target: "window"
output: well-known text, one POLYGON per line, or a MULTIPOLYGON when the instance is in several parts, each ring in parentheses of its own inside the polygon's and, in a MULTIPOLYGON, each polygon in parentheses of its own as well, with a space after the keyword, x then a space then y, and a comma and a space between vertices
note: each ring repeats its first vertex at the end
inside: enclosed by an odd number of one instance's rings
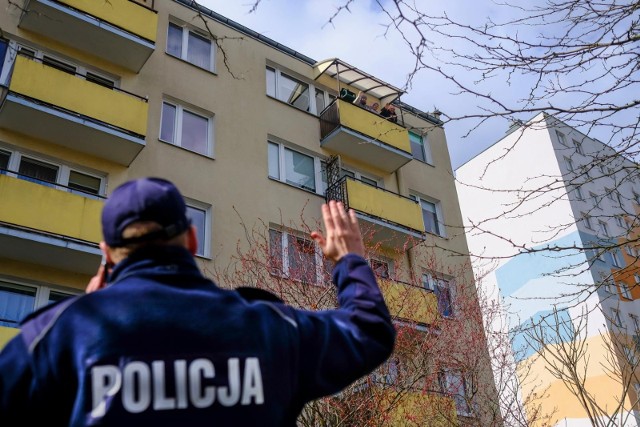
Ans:
POLYGON ((606 222, 602 221, 598 221, 598 223, 599 231, 605 236, 609 236, 609 231, 606 222))
POLYGON ((166 52, 171 55, 191 63, 199 67, 210 71, 214 71, 214 51, 212 41, 207 37, 199 34, 193 30, 187 28, 174 23, 169 23, 167 39, 167 45, 166 52))
POLYGON ((421 197, 411 195, 410 197, 418 202, 421 206, 425 231, 431 233, 441 236, 445 236, 440 206, 440 202, 426 200, 421 197))
POLYGON ((436 295, 438 303, 438 309, 440 314, 445 317, 453 317, 453 311, 451 291, 451 285, 450 281, 436 276, 430 273, 425 273, 422 277, 423 287, 428 290, 432 291, 436 295))
POLYGON ((413 132, 409 132, 409 136, 413 158, 433 165, 430 146, 426 135, 422 135, 413 132))
POLYGON ((577 153, 583 155, 584 153, 582 148, 582 144, 578 141, 574 139, 575 140, 572 140, 573 143, 576 151, 577 153))
POLYGON ((289 148, 279 143, 268 141, 268 165, 269 177, 303 189, 321 194, 324 190, 323 185, 319 185, 322 181, 321 172, 321 163, 319 158, 304 154, 289 148))
POLYGON ((622 262, 620 258, 620 256, 617 250, 613 249, 609 254, 610 254, 611 262, 614 267, 621 268, 622 266, 622 262))
POLYGON ((615 202, 616 200, 615 194, 613 190, 605 187, 604 190, 606 195, 608 199, 615 202))
POLYGON ((572 160, 566 157, 564 159, 566 166, 568 170, 568 171, 573 172, 574 170, 574 168, 572 160))
POLYGON ((611 314, 611 321, 615 326, 622 327, 623 324, 621 319, 620 312, 620 311, 614 308, 610 308, 611 314))
POLYGON ((621 291, 622 296, 627 299, 631 300, 633 299, 629 288, 627 284, 624 282, 619 282, 619 287, 621 291))
POLYGON ((579 200, 584 200, 581 189, 580 187, 575 187, 574 191, 576 199, 579 200))
POLYGON ((567 146, 566 138, 564 134, 558 131, 556 131, 556 135, 558 139, 561 144, 567 146))
POLYGON ((625 228, 626 228, 625 223, 622 217, 620 216, 615 216, 615 221, 618 227, 625 228))
POLYGON ((446 370, 439 372, 439 380, 442 392, 452 397, 455 403, 456 409, 458 415, 467 416, 471 415, 468 399, 468 395, 469 395, 466 381, 462 372, 453 370, 446 370))
POLYGON ((590 216, 587 213, 581 212, 582 218, 583 223, 586 228, 593 230, 593 226, 592 225, 590 216))
POLYGON ((635 275, 634 273, 634 278, 636 285, 640 285, 640 275, 636 273, 635 275))
POLYGON ((213 117, 191 111, 176 103, 165 101, 163 103, 160 134, 160 140, 161 140, 204 155, 212 156, 213 136, 213 117))
POLYGON ((81 171, 74 166, 69 166, 51 161, 47 161, 16 151, 11 152, 0 150, 0 169, 6 169, 1 174, 8 174, 38 184, 63 189, 64 185, 69 192, 87 197, 104 195, 105 189, 105 180, 103 176, 85 171, 81 171))
POLYGON ((597 195, 592 192, 589 193, 590 197, 590 198, 593 202, 595 208, 600 208, 599 201, 599 199, 597 195))
POLYGON ((634 335, 638 335, 638 331, 640 331, 640 317, 636 315, 632 314, 629 314, 630 319, 631 318, 633 329, 634 335))
POLYGON ((343 168, 341 171, 341 177, 348 176, 355 179, 359 180, 369 185, 376 187, 384 187, 378 179, 371 176, 367 176, 359 172, 343 168))
POLYGON ((53 290, 45 286, 30 286, 18 284, 0 280, 0 326, 17 328, 22 320, 33 311, 50 303, 59 301, 72 295, 72 294, 53 290))
POLYGON ((636 204, 640 205, 640 195, 634 191, 633 192, 633 198, 636 204))
POLYGON ((615 286, 611 278, 607 278, 609 279, 604 280, 602 284, 604 289, 606 293, 611 294, 616 294, 615 287, 615 286))
POLYGON ((187 216, 196 230, 196 233, 198 244, 196 255, 205 257, 209 255, 209 238, 208 223, 209 209, 202 204, 198 204, 195 206, 196 202, 188 202, 187 209, 187 216))
POLYGON ((313 240, 281 230, 269 229, 270 257, 270 265, 271 273, 275 275, 307 283, 318 283, 324 275, 331 272, 328 261, 323 264, 322 254, 317 250, 313 240), (324 272, 320 269, 325 268, 324 272))
POLYGON ((371 267, 374 273, 377 277, 388 279, 393 277, 393 265, 392 261, 385 259, 375 258, 371 258, 369 261, 371 267))
MULTIPOLYGON (((267 95, 271 96, 296 107, 304 111, 310 111, 310 85, 299 80, 271 67, 266 67, 267 95)), ((318 95, 316 94, 316 100, 318 95)))

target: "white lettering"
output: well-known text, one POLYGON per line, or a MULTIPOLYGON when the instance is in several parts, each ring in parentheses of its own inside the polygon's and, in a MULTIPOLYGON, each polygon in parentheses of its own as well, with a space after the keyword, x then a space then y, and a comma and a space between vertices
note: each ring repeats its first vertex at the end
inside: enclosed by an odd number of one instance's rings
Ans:
POLYGON ((264 397, 261 372, 258 358, 251 357, 246 359, 244 373, 243 393, 241 403, 243 405, 250 405, 252 398, 257 405, 264 404, 264 397))
POLYGON ((123 373, 123 379, 122 402, 123 406, 128 412, 135 413, 142 412, 148 408, 151 400, 150 382, 151 378, 149 367, 145 362, 135 361, 125 365, 123 373), (138 392, 136 397, 136 388, 138 392))
POLYGON ((265 400, 260 362, 257 357, 248 357, 244 361, 236 357, 227 358, 227 376, 218 380, 224 385, 213 386, 210 381, 216 377, 216 371, 213 360, 200 358, 190 361, 183 359, 174 360, 132 361, 121 367, 114 365, 93 366, 90 370, 91 418, 102 418, 109 411, 119 394, 123 409, 130 413, 140 413, 150 409, 154 411, 212 407, 215 403, 227 407, 237 405, 262 405, 265 400), (167 381, 167 363, 173 363, 174 381, 167 381), (245 367, 241 373, 241 362, 245 367))
POLYGON ((232 406, 237 404, 240 396, 240 383, 239 360, 238 358, 230 358, 228 361, 228 386, 219 386, 217 392, 219 403, 224 406, 232 406))
POLYGON ((177 360, 174 362, 175 380, 176 387, 177 409, 183 409, 187 408, 188 404, 187 395, 187 364, 185 360, 177 360))
POLYGON ((215 386, 210 386, 203 388, 201 382, 201 378, 214 378, 215 372, 213 364, 210 360, 201 358, 193 361, 189 367, 190 399, 193 406, 197 408, 202 408, 210 406, 213 404, 215 397, 215 386))
POLYGON ((165 386, 165 361, 152 361, 153 385, 153 410, 164 410, 175 409, 176 404, 175 402, 175 398, 171 398, 167 397, 165 386))
POLYGON ((122 379, 121 374, 117 366, 111 365, 105 365, 103 366, 96 366, 91 369, 92 397, 92 406, 91 417, 98 418, 104 416, 106 411, 107 400, 115 395, 119 391, 122 384, 122 379))

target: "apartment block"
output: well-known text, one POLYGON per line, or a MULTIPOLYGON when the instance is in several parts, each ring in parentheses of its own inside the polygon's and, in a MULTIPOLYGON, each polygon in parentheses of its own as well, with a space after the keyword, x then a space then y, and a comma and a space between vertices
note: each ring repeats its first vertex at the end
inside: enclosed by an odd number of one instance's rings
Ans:
MULTIPOLYGON (((325 264, 307 234, 320 224, 320 206, 328 198, 340 200, 356 211, 368 242, 369 256, 397 324, 433 338, 444 323, 467 322, 455 303, 460 287, 474 289, 465 236, 459 232, 462 222, 444 130, 438 114, 425 112, 402 102, 403 90, 337 58, 317 61, 188 0, 139 1, 121 0, 22 0, 11 3, 0 17, 0 97, 0 345, 16 334, 21 319, 32 311, 66 297, 81 293, 100 263, 100 214, 104 200, 117 185, 139 176, 160 176, 175 182, 187 199, 189 215, 198 232, 197 261, 204 273, 230 288, 239 285, 266 287, 293 304, 322 309, 336 302, 320 300, 328 290, 325 264), (391 120, 354 103, 354 98, 365 93, 369 104, 394 104, 398 119, 391 120), (265 262, 260 275, 252 275, 245 262, 252 256, 265 262), (246 279, 246 283, 225 282, 225 277, 246 279), (314 296, 302 304, 299 295, 305 293, 314 296)), ((471 383, 460 365, 435 364, 437 383, 408 390, 404 404, 389 417, 399 420, 413 407, 439 401, 451 426, 480 421, 481 399, 471 396, 471 383)), ((400 361, 384 365, 376 378, 393 384, 400 361)), ((492 378, 480 376, 489 389, 493 391, 492 378)))
POLYGON ((495 330, 519 330, 513 342, 513 360, 520 368, 519 397, 530 417, 534 414, 549 416, 551 426, 584 426, 606 421, 615 425, 636 426, 640 383, 637 375, 638 355, 637 344, 640 312, 637 240, 637 217, 640 200, 640 182, 637 177, 637 165, 608 145, 589 137, 548 114, 540 114, 525 123, 514 123, 505 136, 456 170, 457 185, 470 251, 473 255, 476 272, 483 271, 482 286, 509 312, 495 330), (567 379, 570 371, 574 372, 573 380, 567 379))

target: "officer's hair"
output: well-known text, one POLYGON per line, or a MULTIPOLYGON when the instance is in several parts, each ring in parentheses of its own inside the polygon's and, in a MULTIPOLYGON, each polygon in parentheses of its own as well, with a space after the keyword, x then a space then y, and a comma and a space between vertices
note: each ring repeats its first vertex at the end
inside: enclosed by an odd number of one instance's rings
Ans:
MULTIPOLYGON (((112 256, 118 261, 127 257, 132 253, 144 247, 169 245, 182 246, 186 244, 186 239, 187 233, 186 231, 168 239, 164 239, 160 238, 152 240, 133 243, 120 247, 111 248, 112 250, 112 256)), ((122 238, 127 239, 141 237, 152 232, 162 229, 161 225, 152 221, 138 221, 127 226, 122 233, 122 238)))

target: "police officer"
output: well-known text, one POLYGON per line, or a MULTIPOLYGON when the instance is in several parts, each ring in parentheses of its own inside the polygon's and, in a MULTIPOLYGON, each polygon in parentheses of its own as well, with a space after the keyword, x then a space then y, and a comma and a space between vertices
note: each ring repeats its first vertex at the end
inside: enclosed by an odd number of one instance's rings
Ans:
POLYGON ((338 289, 339 309, 316 312, 295 309, 272 298, 248 298, 237 291, 222 290, 200 273, 193 256, 197 247, 195 230, 187 219, 184 199, 173 184, 160 178, 144 178, 123 183, 106 202, 102 214, 103 242, 99 245, 107 261, 88 285, 88 294, 71 298, 33 313, 22 323, 21 332, 0 352, 0 422, 2 426, 45 422, 49 425, 87 426, 91 425, 136 426, 293 426, 305 402, 335 393, 381 364, 391 352, 396 334, 372 271, 363 257, 364 249, 355 213, 332 201, 321 207, 326 234, 315 232, 311 234, 326 256, 335 262, 332 278, 338 289))

